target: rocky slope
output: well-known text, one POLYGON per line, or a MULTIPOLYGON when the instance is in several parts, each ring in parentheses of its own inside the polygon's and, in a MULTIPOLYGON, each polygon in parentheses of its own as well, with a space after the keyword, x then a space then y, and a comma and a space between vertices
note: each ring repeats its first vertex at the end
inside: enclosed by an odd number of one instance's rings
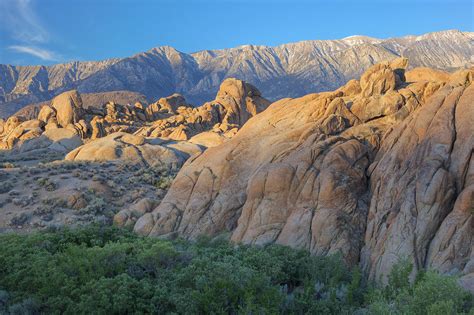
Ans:
MULTIPOLYGON (((179 93, 163 98, 145 108, 139 103, 131 105, 106 102, 99 106, 83 106, 88 96, 81 95, 75 90, 62 93, 40 108, 28 119, 23 116, 11 116, 6 121, 0 120, 0 231, 28 231, 49 227, 86 224, 92 222, 111 223, 114 214, 121 210, 115 221, 132 226, 137 218, 150 211, 158 204, 176 172, 190 156, 201 153, 207 147, 215 146, 231 138, 249 118, 264 110, 269 104, 255 87, 240 80, 228 79, 223 82, 215 100, 197 108, 191 107, 179 93)), ((116 93, 107 95, 114 97, 116 93)))
POLYGON ((471 57, 474 53, 473 32, 445 31, 417 36, 409 36, 383 40, 361 36, 354 36, 338 40, 324 40, 306 41, 273 47, 247 45, 230 49, 201 51, 191 54, 182 53, 170 47, 155 48, 128 58, 114 59, 98 62, 74 62, 47 67, 43 66, 18 66, 0 65, 0 117, 9 116, 25 105, 51 99, 56 95, 68 90, 76 89, 83 93, 91 93, 124 90, 142 93, 149 99, 157 99, 177 92, 183 95, 193 104, 199 104, 212 99, 223 79, 231 77, 247 81, 263 91, 269 99, 276 100, 285 97, 297 97, 313 92, 334 89, 351 79, 359 77, 365 69, 378 62, 395 58, 402 55, 409 58, 412 67, 427 67, 449 70, 473 65, 471 57))
POLYGON ((144 214, 135 224, 134 230, 143 235, 172 237, 178 235, 192 239, 202 234, 214 236, 229 231, 233 241, 254 244, 276 243, 305 249, 319 255, 341 252, 349 265, 360 264, 370 279, 384 279, 393 265, 406 256, 414 263, 415 271, 425 268, 434 268, 446 273, 461 274, 465 286, 473 290, 474 260, 473 242, 474 228, 474 167, 472 154, 474 145, 474 88, 472 84, 474 69, 460 71, 450 75, 437 71, 415 69, 406 73, 407 59, 396 60, 375 65, 367 70, 358 81, 352 80, 336 91, 277 101, 260 114, 250 119, 232 139, 191 158, 180 171, 162 202, 152 212, 144 214))

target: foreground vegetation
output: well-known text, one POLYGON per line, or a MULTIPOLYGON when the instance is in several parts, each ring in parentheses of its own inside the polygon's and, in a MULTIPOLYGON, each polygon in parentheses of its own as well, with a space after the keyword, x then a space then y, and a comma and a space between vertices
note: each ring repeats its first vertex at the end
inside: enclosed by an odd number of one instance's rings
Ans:
POLYGON ((96 226, 71 230, 62 230, 23 235, 0 235, 0 314, 63 314, 162 314, 166 313, 187 314, 431 314, 472 313, 472 296, 458 287, 455 279, 428 272, 423 274, 412 284, 407 280, 411 270, 410 264, 400 264, 392 271, 388 287, 375 289, 365 284, 359 270, 349 270, 338 257, 312 257, 307 252, 274 245, 263 248, 231 245, 223 239, 188 242, 182 240, 168 241, 139 237, 129 232, 111 227, 96 226))

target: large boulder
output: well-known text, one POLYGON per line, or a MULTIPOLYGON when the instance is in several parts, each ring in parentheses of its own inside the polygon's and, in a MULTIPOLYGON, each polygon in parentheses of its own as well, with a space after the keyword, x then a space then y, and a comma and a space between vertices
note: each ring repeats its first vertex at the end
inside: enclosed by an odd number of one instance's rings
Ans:
POLYGON ((199 146, 190 144, 187 146, 179 146, 174 142, 169 142, 157 141, 153 139, 145 139, 144 137, 122 132, 117 132, 104 137, 91 141, 69 153, 65 158, 67 160, 107 161, 114 161, 119 160, 128 162, 141 163, 145 165, 162 164, 171 167, 181 166, 191 155, 203 151, 199 146))
POLYGON ((182 106, 188 107, 189 106, 186 102, 185 98, 181 95, 176 93, 172 95, 164 98, 160 98, 157 102, 150 104, 146 109, 146 115, 148 119, 152 121, 158 119, 163 118, 163 114, 175 114, 178 108, 182 106))
MULTIPOLYGON (((187 163, 180 172, 163 202, 151 213, 138 220, 134 228, 138 233, 159 236, 179 234, 188 238, 194 238, 202 234, 215 235, 224 231, 232 231, 232 241, 256 244, 277 243, 307 249, 316 254, 342 252, 349 263, 354 264, 358 261, 364 237, 367 208, 364 202, 367 198, 367 181, 365 171, 384 131, 399 119, 391 112, 365 125, 348 108, 359 95, 355 93, 349 98, 341 91, 309 95, 295 100, 285 99, 274 103, 266 110, 250 119, 234 137, 218 146, 206 150, 203 154, 187 163)), ((238 99, 246 88, 229 80, 217 99, 238 99)), ((399 108, 409 112, 414 106, 411 99, 405 98, 399 108)))
POLYGON ((81 138, 74 132, 70 130, 63 128, 57 128, 53 129, 47 130, 41 133, 41 135, 32 138, 22 142, 18 146, 15 150, 21 153, 31 152, 42 149, 46 149, 66 154, 67 153, 83 144, 81 138))
POLYGON ((51 104, 52 108, 56 111, 56 116, 58 124, 62 127, 65 128, 70 124, 78 123, 82 118, 83 113, 82 102, 80 95, 75 89, 71 91, 65 92, 57 96, 53 99, 51 104))
POLYGON ((48 106, 43 106, 39 112, 38 116, 38 120, 42 121, 46 124, 48 123, 50 119, 56 116, 56 112, 55 111, 52 107, 48 106))
MULTIPOLYGON (((350 264, 355 264, 363 241, 366 209, 363 203, 366 185, 365 169, 368 165, 371 148, 349 135, 345 137, 328 135, 319 128, 319 122, 324 121, 327 108, 340 94, 327 93, 274 103, 264 112, 248 121, 235 137, 216 147, 207 149, 203 154, 187 163, 180 172, 162 203, 151 213, 145 215, 136 222, 135 229, 138 233, 159 236, 179 234, 188 238, 194 238, 202 234, 216 235, 225 231, 232 231, 232 241, 259 244, 277 243, 306 249, 316 254, 323 254, 342 251, 350 264)), ((339 115, 350 125, 350 121, 355 121, 347 108, 347 114, 340 110, 339 115)), ((331 106, 332 110, 332 115, 337 106, 331 106)))
POLYGON ((407 82, 428 81, 447 82, 450 78, 450 74, 446 72, 434 69, 423 67, 419 67, 410 70, 405 73, 405 77, 407 82))
POLYGON ((404 97, 403 93, 401 93, 391 90, 382 95, 376 95, 368 97, 359 97, 354 99, 351 109, 352 113, 359 119, 364 122, 368 121, 372 119, 385 116, 397 112, 404 103, 404 97))
POLYGON ((106 134, 106 132, 103 125, 104 123, 103 118, 101 118, 98 116, 94 116, 90 123, 92 131, 91 134, 91 140, 104 137, 106 134))
POLYGON ((220 133, 211 131, 206 131, 208 132, 203 132, 196 135, 189 139, 189 142, 207 147, 213 147, 217 146, 221 144, 228 139, 220 133))
POLYGON ((11 149, 13 148, 15 144, 22 140, 26 140, 32 138, 41 134, 44 123, 38 120, 30 120, 22 122, 17 125, 17 120, 12 120, 8 119, 6 124, 11 123, 10 125, 7 125, 7 131, 4 136, 3 140, 6 145, 6 148, 11 149))
POLYGON ((121 227, 131 227, 135 224, 137 219, 146 214, 150 212, 156 207, 157 203, 154 199, 146 198, 138 201, 130 206, 128 206, 124 209, 120 210, 113 218, 114 225, 121 227))
POLYGON ((16 116, 10 116, 7 120, 3 125, 3 133, 6 134, 7 134, 17 127, 19 125, 20 125, 23 120, 16 116))
POLYGON ((408 59, 404 58, 399 58, 390 62, 380 63, 369 68, 362 76, 360 82, 361 90, 363 96, 366 97, 379 94, 383 94, 396 88, 401 82, 405 80, 404 75, 404 71, 408 64, 408 59))
POLYGON ((221 83, 219 90, 216 96, 215 101, 223 106, 226 111, 226 115, 222 121, 226 123, 232 123, 242 125, 250 118, 267 108, 270 102, 262 97, 260 91, 254 86, 243 81, 232 78, 228 78, 221 83))

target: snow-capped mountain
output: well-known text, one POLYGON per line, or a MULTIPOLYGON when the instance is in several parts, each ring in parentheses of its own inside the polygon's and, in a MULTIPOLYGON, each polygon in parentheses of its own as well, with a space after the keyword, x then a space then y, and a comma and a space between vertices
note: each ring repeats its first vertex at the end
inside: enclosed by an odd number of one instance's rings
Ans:
POLYGON ((196 104, 212 99, 224 78, 232 77, 247 81, 260 89, 265 97, 274 100, 285 97, 295 97, 318 91, 334 89, 348 81, 361 75, 364 70, 373 64, 400 56, 409 57, 410 68, 423 66, 450 71, 458 68, 471 67, 474 63, 474 33, 449 30, 417 36, 409 36, 385 39, 379 39, 358 35, 336 40, 312 40, 286 44, 274 47, 247 45, 221 50, 207 50, 189 54, 180 52, 171 47, 163 46, 126 58, 92 62, 72 62, 50 66, 22 66, 0 65, 0 116, 8 116, 28 104, 47 100, 66 90, 77 89, 81 92, 88 93, 115 91, 130 91, 142 93, 151 101, 177 92, 183 94, 189 102, 196 104))

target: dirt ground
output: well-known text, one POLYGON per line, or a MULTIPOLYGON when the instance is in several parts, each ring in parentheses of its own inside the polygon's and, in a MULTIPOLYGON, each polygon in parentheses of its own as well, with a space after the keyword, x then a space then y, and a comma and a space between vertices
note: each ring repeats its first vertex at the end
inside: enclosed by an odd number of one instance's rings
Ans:
POLYGON ((48 155, 36 159, 0 154, 0 232, 27 232, 39 229, 60 227, 66 225, 81 225, 96 222, 109 224, 118 211, 132 207, 141 200, 147 199, 150 204, 158 204, 169 186, 177 171, 158 166, 148 166, 119 162, 74 162, 58 160, 53 160, 59 157, 48 155))

